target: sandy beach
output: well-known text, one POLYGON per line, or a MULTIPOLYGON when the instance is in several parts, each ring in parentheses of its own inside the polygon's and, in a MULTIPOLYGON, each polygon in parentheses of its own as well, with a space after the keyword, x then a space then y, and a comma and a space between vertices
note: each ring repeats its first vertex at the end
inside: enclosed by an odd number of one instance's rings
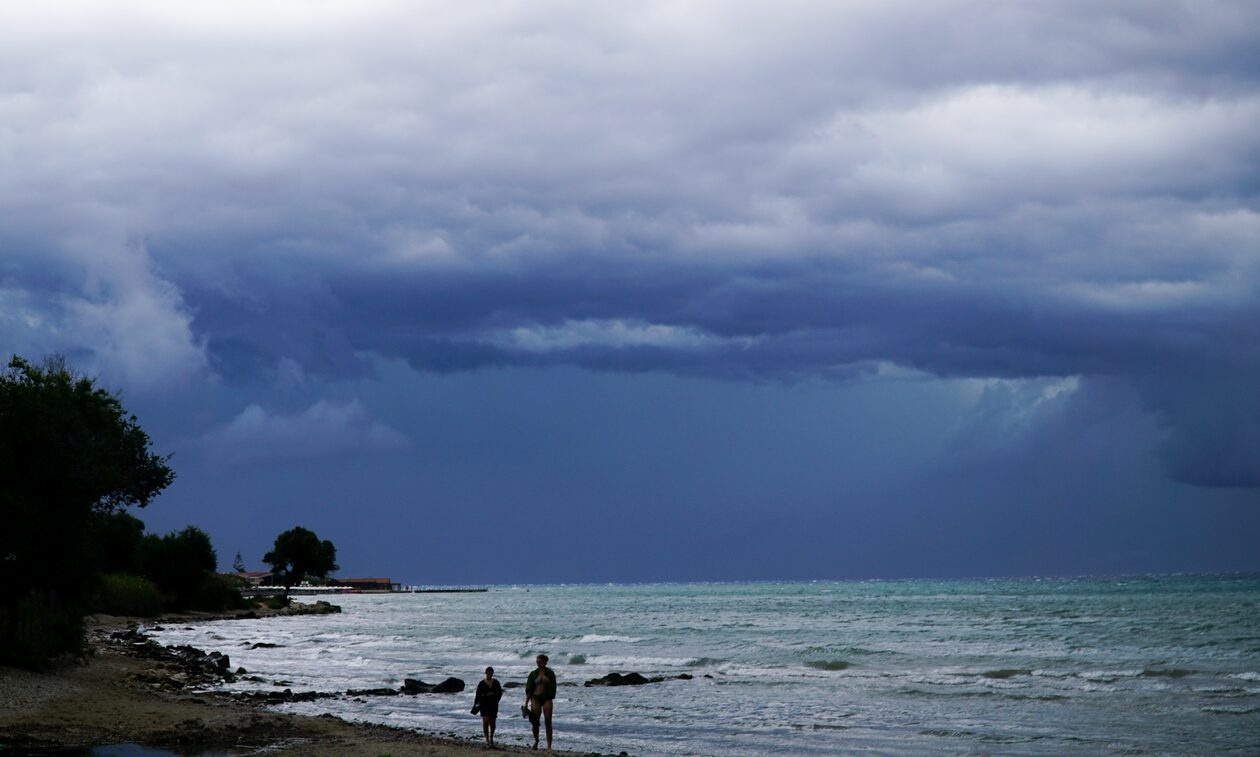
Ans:
MULTIPOLYGON (((409 730, 348 722, 331 716, 302 716, 271 712, 262 704, 211 692, 189 690, 197 678, 172 655, 155 656, 153 652, 139 653, 140 645, 112 636, 129 628, 125 618, 93 618, 87 637, 91 652, 83 662, 69 662, 45 673, 0 667, 0 751, 33 752, 114 744, 138 744, 188 754, 334 755, 348 757, 370 757, 410 755, 458 756, 487 753, 481 740, 479 719, 469 716, 467 738, 424 734, 409 730)), ((205 620, 205 616, 183 615, 162 619, 168 621, 205 620)), ((496 751, 519 753, 530 751, 517 747, 499 747, 496 751)))

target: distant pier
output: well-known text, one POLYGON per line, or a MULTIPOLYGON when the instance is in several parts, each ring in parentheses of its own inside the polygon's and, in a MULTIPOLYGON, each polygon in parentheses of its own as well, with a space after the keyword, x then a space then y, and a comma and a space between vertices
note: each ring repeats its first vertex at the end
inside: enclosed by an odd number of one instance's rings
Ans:
MULTIPOLYGON (((385 594, 408 593, 486 593, 489 587, 441 587, 395 586, 387 589, 367 588, 339 585, 296 585, 288 589, 288 596, 304 596, 330 594, 385 594)), ((240 588, 241 595, 248 598, 272 596, 284 596, 286 587, 274 585, 262 585, 240 588)))

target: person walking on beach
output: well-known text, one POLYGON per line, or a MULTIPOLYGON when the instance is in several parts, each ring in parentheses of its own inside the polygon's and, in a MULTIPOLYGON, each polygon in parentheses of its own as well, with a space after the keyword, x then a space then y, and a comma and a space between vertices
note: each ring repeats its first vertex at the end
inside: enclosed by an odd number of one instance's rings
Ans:
POLYGON ((547 743, 547 751, 551 752, 553 738, 552 721, 553 701, 556 695, 556 675, 547 665, 549 658, 544 654, 539 654, 536 658, 537 668, 528 675, 525 688, 526 694, 526 704, 529 708, 534 741, 533 748, 537 750, 539 743, 540 715, 545 720, 547 743))
POLYGON ((485 679, 479 682, 476 690, 473 709, 474 714, 479 712, 481 716, 484 736, 487 748, 495 749, 494 739, 499 702, 503 692, 500 682, 494 678, 494 667, 486 667, 485 672, 485 679))

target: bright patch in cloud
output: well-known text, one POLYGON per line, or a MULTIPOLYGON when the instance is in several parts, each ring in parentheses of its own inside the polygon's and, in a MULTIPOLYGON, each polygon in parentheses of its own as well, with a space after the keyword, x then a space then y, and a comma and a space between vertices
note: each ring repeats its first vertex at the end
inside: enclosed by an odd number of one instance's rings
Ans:
POLYGON ((235 461, 314 458, 369 450, 395 450, 409 446, 408 440, 398 431, 372 419, 362 403, 357 399, 345 402, 320 400, 301 413, 293 415, 272 414, 256 404, 249 405, 228 424, 207 434, 204 443, 213 453, 235 461))
POLYGON ((1118 283, 1110 285, 1091 283, 1065 287, 1068 294, 1089 303, 1119 310, 1157 310, 1163 308, 1174 308, 1197 304, 1210 305, 1219 295, 1218 290, 1205 283, 1192 281, 1142 281, 1118 283))
POLYGON ((1080 390, 1081 382, 1077 375, 1059 378, 1023 379, 987 379, 966 381, 976 393, 976 402, 967 423, 969 437, 999 436, 1004 439, 1026 432, 1045 422, 1063 409, 1068 401, 1080 390))
POLYGON ((588 348, 624 348, 651 347, 674 350, 694 350, 723 345, 730 341, 706 334, 692 328, 616 320, 570 320, 556 326, 536 325, 511 329, 493 334, 487 342, 506 349, 543 353, 588 348))

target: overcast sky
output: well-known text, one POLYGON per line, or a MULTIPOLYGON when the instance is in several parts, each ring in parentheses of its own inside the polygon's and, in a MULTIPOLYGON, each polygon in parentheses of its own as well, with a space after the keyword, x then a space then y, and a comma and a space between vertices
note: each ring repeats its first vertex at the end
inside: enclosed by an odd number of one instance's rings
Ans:
POLYGON ((140 516, 157 533, 195 523, 210 533, 225 567, 238 550, 254 568, 278 531, 301 523, 337 543, 344 575, 384 575, 414 583, 890 577, 1260 569, 1260 77, 1260 6, 1252 2, 466 2, 248 2, 13 3, 0 7, 0 347, 31 358, 57 352, 122 395, 180 478, 140 516))

